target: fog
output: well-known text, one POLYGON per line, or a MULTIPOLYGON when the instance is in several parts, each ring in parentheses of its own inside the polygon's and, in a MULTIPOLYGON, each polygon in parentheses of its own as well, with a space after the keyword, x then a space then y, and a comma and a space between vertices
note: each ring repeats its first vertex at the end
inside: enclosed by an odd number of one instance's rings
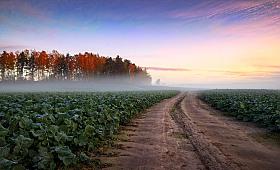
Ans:
POLYGON ((32 82, 28 81, 16 82, 0 82, 0 92, 96 92, 119 91, 135 91, 158 90, 170 90, 191 91, 195 91, 211 89, 280 89, 275 86, 269 86, 269 84, 260 84, 262 83, 256 84, 184 84, 169 86, 156 85, 148 84, 140 84, 136 81, 129 83, 126 82, 121 79, 114 80, 110 79, 102 79, 102 80, 87 82, 89 81, 52 81, 32 82))
POLYGON ((107 80, 105 81, 92 82, 80 81, 74 81, 44 82, 22 82, 4 83, 0 83, 0 92, 95 92, 118 91, 135 91, 158 90, 173 90, 188 91, 192 91, 203 90, 200 88, 191 88, 181 87, 161 86, 149 85, 127 84, 123 84, 119 82, 121 81, 111 81, 107 80))
POLYGON ((280 90, 280 82, 278 83, 272 83, 262 82, 260 83, 235 83, 211 84, 184 84, 174 85, 171 87, 178 87, 190 89, 194 88, 201 89, 273 89, 280 90))

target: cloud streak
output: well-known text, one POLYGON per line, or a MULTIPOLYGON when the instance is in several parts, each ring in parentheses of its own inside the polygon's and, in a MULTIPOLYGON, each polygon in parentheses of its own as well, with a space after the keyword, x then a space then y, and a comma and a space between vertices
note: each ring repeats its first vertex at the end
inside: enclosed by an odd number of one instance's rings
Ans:
POLYGON ((280 65, 263 65, 255 64, 256 67, 269 68, 271 68, 280 69, 280 65))
POLYGON ((143 67, 146 68, 148 70, 164 71, 191 71, 191 70, 184 68, 172 68, 158 67, 143 67))
MULTIPOLYGON (((240 71, 230 71, 214 70, 207 70, 207 72, 213 72, 222 73, 229 76, 233 76, 246 77, 259 77, 274 76, 279 74, 279 72, 275 71, 254 71, 250 72, 240 71)), ((280 68, 280 67, 276 66, 271 66, 274 68, 280 68)))
POLYGON ((206 27, 211 30, 221 35, 234 35, 241 36, 256 35, 261 32, 275 36, 278 36, 275 38, 280 38, 279 34, 280 30, 280 15, 279 17, 280 9, 280 0, 263 0, 245 1, 241 0, 235 1, 214 1, 209 0, 207 1, 200 1, 195 3, 192 1, 188 1, 188 7, 177 9, 169 12, 169 17, 176 19, 181 20, 185 23, 185 27, 194 24, 201 24, 202 22, 207 23, 206 27))
POLYGON ((239 7, 232 10, 227 10, 205 17, 213 23, 212 26, 216 28, 218 32, 224 35, 256 35, 260 32, 273 35, 278 35, 280 31, 279 25, 280 23, 280 17, 279 15, 280 11, 279 7, 280 1, 264 1, 266 2, 254 4, 250 6, 244 7, 239 7))
POLYGON ((26 46, 22 45, 24 46, 20 45, 0 45, 0 49, 1 53, 3 51, 9 52, 16 51, 14 49, 19 50, 23 49, 21 50, 28 49, 32 49, 32 47, 28 46, 26 46))

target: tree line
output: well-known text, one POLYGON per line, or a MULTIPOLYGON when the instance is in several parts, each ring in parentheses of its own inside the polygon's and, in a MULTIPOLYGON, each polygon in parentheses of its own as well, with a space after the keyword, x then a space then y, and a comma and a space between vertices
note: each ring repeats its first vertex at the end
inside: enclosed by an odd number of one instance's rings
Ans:
POLYGON ((45 51, 40 52, 35 50, 31 51, 25 50, 21 52, 18 51, 14 53, 12 52, 8 53, 5 51, 1 54, 0 61, 0 68, 1 74, 0 78, 2 82, 29 81, 53 81, 57 80, 70 81, 97 81, 105 78, 118 80, 121 77, 126 79, 122 79, 122 83, 134 83, 151 84, 151 76, 147 73, 146 69, 142 69, 141 67, 137 66, 129 60, 125 59, 125 60, 118 56, 116 58, 100 56, 97 54, 88 53, 88 52, 76 54, 74 56, 61 54, 55 50, 49 53, 45 51))

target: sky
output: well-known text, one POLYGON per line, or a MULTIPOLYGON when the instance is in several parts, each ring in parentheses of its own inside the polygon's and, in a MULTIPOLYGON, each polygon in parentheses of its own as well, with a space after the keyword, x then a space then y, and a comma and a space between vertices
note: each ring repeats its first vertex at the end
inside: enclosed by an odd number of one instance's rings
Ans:
POLYGON ((72 55, 87 52, 97 53, 103 56, 115 57, 118 55, 124 59, 128 59, 137 65, 147 69, 153 79, 153 84, 158 78, 166 85, 199 84, 216 85, 225 85, 220 87, 227 88, 234 84, 240 88, 280 88, 280 0, 132 0, 41 0, 0 0, 0 51, 14 52, 27 49, 50 52, 54 49, 63 54, 69 53, 72 55))

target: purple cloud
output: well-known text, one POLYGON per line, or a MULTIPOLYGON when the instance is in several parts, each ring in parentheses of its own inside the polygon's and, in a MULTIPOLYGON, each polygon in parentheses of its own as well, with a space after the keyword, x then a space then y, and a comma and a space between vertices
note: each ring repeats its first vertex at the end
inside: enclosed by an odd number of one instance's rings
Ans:
POLYGON ((243 1, 242 0, 236 1, 217 1, 209 0, 207 1, 201 1, 194 3, 190 3, 183 8, 178 8, 172 11, 169 11, 169 17, 176 19, 180 19, 184 21, 188 26, 188 23, 192 24, 197 22, 198 24, 203 22, 208 24, 208 28, 217 32, 222 35, 257 35, 261 32, 275 36, 279 37, 280 28, 279 26, 280 22, 279 9, 280 4, 280 0, 265 0, 243 1))
POLYGON ((30 1, 12 0, 10 1, 1 1, 1 5, 0 8, 3 12, 2 15, 8 15, 9 17, 9 19, 20 19, 25 20, 29 18, 31 18, 41 22, 43 21, 47 21, 49 16, 51 15, 51 12, 47 10, 40 5, 37 4, 39 3, 35 3, 30 1), (17 17, 15 18, 10 18, 11 17, 17 17))
POLYGON ((33 47, 22 45, 0 45, 0 50, 1 54, 3 51, 10 52, 14 52, 18 50, 32 49, 33 47))
POLYGON ((256 1, 257 2, 250 5, 238 7, 232 10, 227 10, 205 17, 210 21, 216 26, 217 31, 224 35, 257 35, 261 32, 266 34, 275 35, 279 38, 279 34, 280 30, 279 26, 280 22, 279 9, 280 1, 262 1, 261 3, 256 1))

